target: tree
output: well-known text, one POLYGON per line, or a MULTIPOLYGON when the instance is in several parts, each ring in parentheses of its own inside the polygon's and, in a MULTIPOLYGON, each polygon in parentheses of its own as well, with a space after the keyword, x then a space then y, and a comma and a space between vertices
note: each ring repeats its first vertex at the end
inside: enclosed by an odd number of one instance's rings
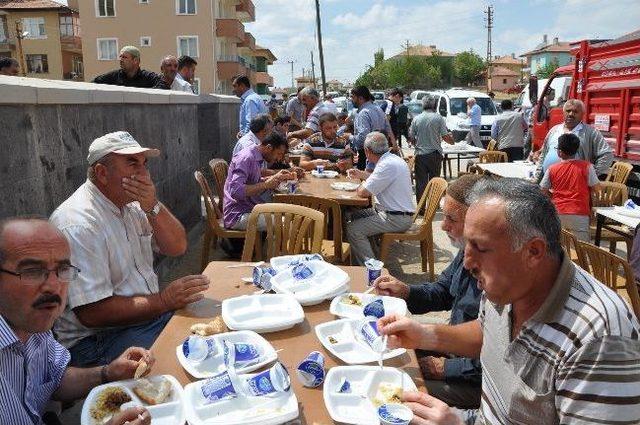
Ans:
POLYGON ((554 58, 548 63, 541 67, 537 69, 536 76, 540 79, 544 79, 549 78, 554 71, 559 67, 559 62, 557 58, 554 58))
POLYGON ((374 54, 374 67, 376 67, 383 63, 384 59, 384 52, 382 48, 381 48, 375 53, 374 54))
POLYGON ((474 82, 485 69, 485 65, 481 57, 471 50, 456 54, 453 63, 453 72, 456 78, 464 85, 468 85, 474 82))

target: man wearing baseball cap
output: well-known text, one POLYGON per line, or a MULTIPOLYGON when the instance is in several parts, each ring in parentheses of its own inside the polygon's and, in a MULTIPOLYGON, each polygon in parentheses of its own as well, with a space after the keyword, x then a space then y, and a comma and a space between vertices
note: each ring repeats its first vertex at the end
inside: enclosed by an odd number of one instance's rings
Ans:
POLYGON ((162 78, 159 75, 151 71, 144 70, 140 68, 140 50, 134 46, 125 46, 120 50, 119 59, 120 68, 95 77, 93 83, 132 87, 145 88, 154 88, 162 78))
POLYGON ((149 348, 162 330, 174 311, 202 298, 202 292, 208 288, 209 280, 204 275, 187 276, 173 281, 160 290, 157 276, 153 268, 153 251, 169 256, 181 256, 187 248, 186 234, 182 225, 157 198, 155 186, 147 168, 147 159, 159 156, 160 150, 142 147, 128 132, 118 131, 95 139, 89 148, 87 181, 54 211, 50 220, 67 238, 71 247, 71 260, 82 272, 80 277, 69 286, 67 307, 54 326, 54 330, 61 344, 68 348, 71 354, 71 364, 75 366, 89 366, 108 363, 131 345, 149 348))

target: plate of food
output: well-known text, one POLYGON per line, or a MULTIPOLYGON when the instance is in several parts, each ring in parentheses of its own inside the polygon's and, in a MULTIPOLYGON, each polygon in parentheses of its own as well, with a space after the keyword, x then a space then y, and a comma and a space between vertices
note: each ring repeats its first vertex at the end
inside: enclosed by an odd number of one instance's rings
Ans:
POLYGON ((407 316, 407 306, 406 301, 400 298, 361 293, 348 293, 335 297, 332 301, 330 307, 330 313, 336 316, 343 318, 361 319, 368 315, 373 315, 377 317, 381 317, 385 315, 396 314, 402 316, 407 316))
POLYGON ((148 410, 154 425, 172 425, 184 423, 186 418, 183 402, 183 388, 173 376, 167 375, 159 375, 143 378, 109 383, 93 388, 86 398, 82 407, 81 418, 81 425, 101 425, 105 423, 115 414, 127 408, 138 406, 143 406, 148 410))
POLYGON ((273 362, 277 359, 277 354, 271 344, 264 338, 253 331, 243 330, 203 337, 192 335, 186 338, 183 343, 176 347, 176 353, 179 363, 189 374, 198 379, 207 378, 226 370, 230 351, 234 350, 234 367, 238 373, 244 373, 256 370, 273 362))
POLYGON ((356 191, 360 184, 353 182, 335 182, 331 184, 332 189, 336 190, 345 191, 356 191))
POLYGON ((331 170, 325 170, 321 173, 316 170, 312 170, 311 172, 312 176, 316 177, 317 178, 336 178, 339 176, 339 172, 331 170))
POLYGON ((229 328, 235 330, 251 330, 258 333, 274 332, 288 329, 304 321, 304 312, 301 306, 293 296, 286 294, 261 294, 257 295, 246 295, 224 300, 222 304, 222 317, 229 328))
POLYGON ((381 368, 374 366, 338 366, 330 369, 325 379, 323 390, 323 396, 326 408, 332 419, 336 422, 347 424, 375 424, 379 423, 377 410, 381 405, 401 403, 402 394, 406 391, 417 391, 417 387, 409 375, 399 369, 388 367, 381 368))
POLYGON ((332 299, 339 294, 349 291, 349 285, 350 279, 348 274, 338 267, 321 260, 313 260, 300 263, 292 267, 284 269, 276 273, 271 279, 272 289, 277 293, 292 295, 302 306, 306 306, 318 304, 328 299, 332 299))

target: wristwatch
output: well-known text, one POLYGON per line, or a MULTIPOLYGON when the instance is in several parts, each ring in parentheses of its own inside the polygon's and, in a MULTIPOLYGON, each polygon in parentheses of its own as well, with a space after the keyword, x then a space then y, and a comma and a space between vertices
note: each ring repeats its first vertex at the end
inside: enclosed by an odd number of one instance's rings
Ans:
POLYGON ((159 213, 161 209, 162 205, 159 201, 158 201, 153 208, 149 211, 145 211, 146 214, 152 217, 156 217, 159 213))

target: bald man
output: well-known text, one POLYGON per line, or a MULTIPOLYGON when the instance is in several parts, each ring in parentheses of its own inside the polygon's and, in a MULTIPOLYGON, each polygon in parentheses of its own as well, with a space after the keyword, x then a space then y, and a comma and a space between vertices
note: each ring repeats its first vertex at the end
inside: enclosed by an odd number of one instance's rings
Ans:
POLYGON ((186 92, 187 93, 193 94, 193 92, 190 84, 180 78, 175 78, 178 74, 178 59, 174 56, 169 55, 163 58, 160 65, 162 75, 155 88, 167 90, 186 92))
POLYGON ((109 72, 95 77, 92 83, 144 88, 154 88, 158 83, 160 76, 153 72, 141 69, 140 64, 141 57, 139 49, 134 46, 125 46, 120 50, 119 59, 120 69, 109 72))

